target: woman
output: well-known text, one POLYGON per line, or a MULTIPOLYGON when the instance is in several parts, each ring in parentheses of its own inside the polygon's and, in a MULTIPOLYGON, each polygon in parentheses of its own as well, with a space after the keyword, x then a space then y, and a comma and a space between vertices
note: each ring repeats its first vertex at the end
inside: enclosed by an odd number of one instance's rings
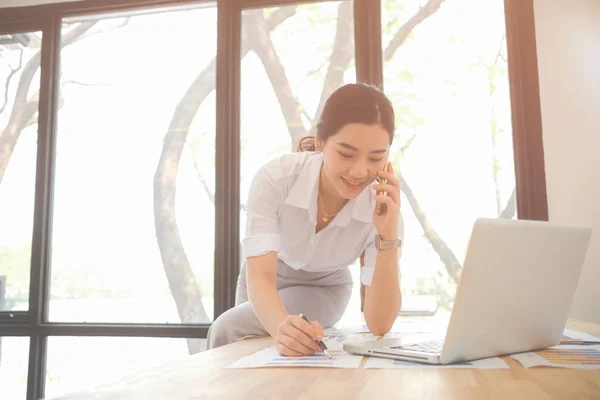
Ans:
POLYGON ((326 102, 317 129, 314 145, 316 152, 300 152, 288 154, 269 162, 260 169, 253 179, 248 198, 246 235, 243 241, 244 260, 237 283, 236 306, 219 316, 208 331, 208 349, 246 338, 271 335, 275 340, 278 353, 290 356, 311 355, 320 350, 315 341, 322 338, 325 327, 333 326, 343 315, 351 296, 352 282, 349 267, 364 251, 365 255, 360 280, 365 286, 364 315, 368 328, 373 334, 380 335, 389 331, 400 309, 401 301, 398 278, 398 263, 403 226, 400 210, 399 182, 387 160, 394 133, 394 112, 390 101, 376 88, 361 84, 348 84, 335 91, 326 102), (385 204, 382 214, 375 211, 376 201, 385 204), (310 323, 299 317, 300 312, 312 319, 310 323))

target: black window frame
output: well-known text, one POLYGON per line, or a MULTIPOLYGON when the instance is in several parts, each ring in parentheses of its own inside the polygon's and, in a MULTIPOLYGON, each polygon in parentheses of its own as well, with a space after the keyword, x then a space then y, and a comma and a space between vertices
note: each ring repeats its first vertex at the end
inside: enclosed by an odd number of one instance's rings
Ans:
MULTIPOLYGON (((48 321, 53 188, 58 100, 61 28, 63 19, 70 17, 121 12, 136 12, 155 9, 175 9, 179 6, 217 5, 216 147, 215 239, 214 314, 215 318, 234 305, 237 276, 240 264, 239 243, 240 199, 240 129, 241 19, 243 10, 248 9, 330 1, 335 0, 170 0, 90 0, 0 9, 0 35, 24 32, 42 31, 42 42, 37 159, 29 302, 29 312, 0 312, 0 336, 21 336, 30 338, 27 399, 44 398, 47 343, 48 336, 106 336, 192 338, 205 338, 210 324, 61 323, 48 321)), ((520 219, 548 220, 533 9, 533 0, 504 0, 505 10, 517 196, 517 214, 520 219)), ((353 0, 356 70, 357 80, 383 87, 383 74, 381 16, 381 0, 353 0)))

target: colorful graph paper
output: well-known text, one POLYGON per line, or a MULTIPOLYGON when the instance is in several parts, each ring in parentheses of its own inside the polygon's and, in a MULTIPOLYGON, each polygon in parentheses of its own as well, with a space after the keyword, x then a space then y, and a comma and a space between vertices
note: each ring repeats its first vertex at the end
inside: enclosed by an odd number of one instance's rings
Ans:
POLYGON ((592 348, 581 348, 575 349, 571 348, 567 349, 556 348, 552 348, 535 352, 537 355, 554 364, 567 364, 590 365, 600 365, 600 351, 592 348))
POLYGON ((330 354, 334 358, 330 359, 324 354, 317 354, 314 356, 292 357, 279 356, 268 362, 264 364, 265 367, 272 366, 311 366, 332 367, 336 367, 336 357, 338 358, 342 356, 343 351, 331 351, 330 354))

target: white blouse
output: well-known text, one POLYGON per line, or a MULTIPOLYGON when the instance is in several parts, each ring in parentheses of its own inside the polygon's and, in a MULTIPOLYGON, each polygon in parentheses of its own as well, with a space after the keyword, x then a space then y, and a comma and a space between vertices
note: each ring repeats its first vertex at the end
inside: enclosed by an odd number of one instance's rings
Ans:
MULTIPOLYGON (((280 260, 293 269, 316 272, 323 271, 333 271, 346 268, 365 252, 364 265, 361 269, 360 281, 370 287, 374 271, 377 252, 375 245, 377 232, 373 222, 374 198, 375 192, 371 186, 364 189, 358 196, 347 203, 325 228, 316 233, 318 183, 324 156, 311 152, 295 152, 284 155, 269 162, 260 169, 254 177, 250 188, 247 205, 247 220, 245 236, 242 242, 244 258, 260 256, 272 251, 277 252, 280 260)), ((403 239, 404 225, 401 213, 398 225, 398 237, 403 239)), ((398 259, 402 255, 399 248, 398 259)))

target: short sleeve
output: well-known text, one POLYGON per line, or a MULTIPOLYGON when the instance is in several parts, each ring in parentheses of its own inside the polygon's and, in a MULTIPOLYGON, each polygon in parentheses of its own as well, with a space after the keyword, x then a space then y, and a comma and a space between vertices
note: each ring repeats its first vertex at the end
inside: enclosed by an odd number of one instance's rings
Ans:
MULTIPOLYGON (((377 253, 378 251, 376 247, 376 238, 377 232, 374 227, 371 233, 372 238, 365 250, 364 261, 364 266, 361 267, 360 280, 363 285, 370 287, 372 282, 374 272, 377 253)), ((402 248, 404 244, 404 222, 402 214, 400 212, 398 220, 398 237, 402 240, 402 244, 398 251, 398 260, 400 260, 402 253, 402 248)))
POLYGON ((247 204, 247 218, 245 236, 242 242, 242 246, 244 258, 254 257, 264 255, 272 251, 279 252, 280 248, 280 236, 278 226, 278 215, 282 202, 274 181, 268 172, 263 167, 256 173, 251 184, 247 204))

